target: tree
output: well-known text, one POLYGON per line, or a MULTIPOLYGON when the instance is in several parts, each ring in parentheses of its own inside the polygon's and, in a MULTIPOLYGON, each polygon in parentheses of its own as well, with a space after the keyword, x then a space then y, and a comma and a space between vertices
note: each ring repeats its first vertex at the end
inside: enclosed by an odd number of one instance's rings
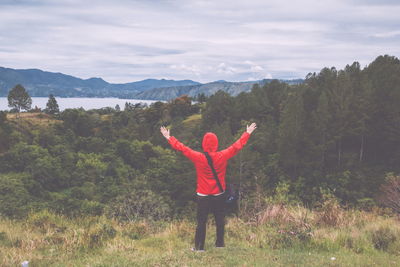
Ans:
POLYGON ((171 101, 170 106, 170 113, 172 117, 185 117, 189 115, 190 115, 192 107, 191 100, 191 98, 186 95, 183 95, 171 101))
POLYGON ((55 98, 51 93, 49 96, 48 103, 47 101, 45 112, 48 114, 54 115, 59 113, 60 112, 58 103, 57 102, 55 98))
POLYGON ((9 91, 8 98, 8 106, 16 109, 18 113, 22 110, 20 109, 28 110, 31 108, 32 100, 31 98, 23 86, 19 84, 16 85, 16 86, 9 91))
POLYGON ((64 122, 65 127, 73 130, 76 135, 81 136, 87 137, 93 135, 93 128, 99 125, 100 119, 97 113, 90 114, 82 109, 67 109, 62 112, 60 117, 64 122))
POLYGON ((0 126, 2 126, 7 120, 7 113, 3 111, 0 111, 0 126))
POLYGON ((221 90, 210 97, 206 104, 205 108, 202 115, 202 127, 204 131, 208 131, 215 125, 220 125, 226 121, 232 122, 230 119, 234 114, 233 98, 227 93, 221 90))
POLYGON ((199 103, 203 103, 207 101, 207 96, 203 93, 199 93, 196 98, 196 99, 199 103))
POLYGON ((302 157, 304 149, 308 149, 304 145, 304 129, 305 115, 303 99, 302 95, 298 91, 290 93, 282 113, 282 121, 279 126, 279 145, 278 149, 280 157, 280 164, 292 178, 296 178, 299 174, 299 168, 301 167, 302 157))
POLYGON ((392 167, 391 170, 398 169, 400 157, 400 142, 399 138, 400 132, 400 105, 398 104, 400 100, 400 59, 385 55, 377 58, 366 68, 363 71, 371 87, 369 109, 369 120, 367 121, 368 135, 366 154, 366 160, 372 159, 387 165, 389 162, 392 167))

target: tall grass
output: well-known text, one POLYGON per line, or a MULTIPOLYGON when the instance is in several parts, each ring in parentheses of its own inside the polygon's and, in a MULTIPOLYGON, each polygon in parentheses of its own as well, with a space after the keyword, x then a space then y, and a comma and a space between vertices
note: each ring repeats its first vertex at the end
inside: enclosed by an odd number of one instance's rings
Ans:
POLYGON ((381 216, 378 211, 368 212, 342 209, 337 203, 327 203, 318 210, 311 210, 298 205, 271 204, 264 207, 250 217, 232 217, 227 219, 226 230, 227 248, 221 251, 213 248, 215 236, 213 221, 209 221, 206 246, 207 252, 203 255, 190 253, 188 249, 191 245, 196 224, 189 220, 166 222, 122 222, 101 216, 72 219, 46 211, 31 214, 24 222, 0 218, 0 266, 15 266, 26 260, 30 261, 31 266, 129 266, 133 265, 150 266, 190 266, 199 264, 220 266, 229 265, 247 265, 251 262, 255 265, 265 266, 263 262, 267 261, 278 266, 293 263, 299 265, 316 266, 331 263, 331 255, 342 255, 335 264, 352 266, 357 264, 366 265, 379 264, 385 266, 400 263, 400 222, 395 216, 381 216))

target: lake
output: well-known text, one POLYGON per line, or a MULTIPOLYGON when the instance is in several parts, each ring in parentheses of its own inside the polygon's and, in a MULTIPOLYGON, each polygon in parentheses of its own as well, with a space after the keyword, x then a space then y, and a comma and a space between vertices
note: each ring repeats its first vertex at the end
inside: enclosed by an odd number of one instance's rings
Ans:
MULTIPOLYGON (((72 108, 78 108, 82 107, 86 110, 93 109, 97 109, 106 107, 110 107, 114 108, 118 104, 123 111, 126 101, 133 104, 140 103, 149 104, 147 105, 158 101, 148 100, 127 99, 111 98, 66 98, 56 97, 57 102, 61 111, 65 109, 72 108)), ((32 97, 32 109, 36 106, 42 109, 42 110, 46 108, 47 100, 48 102, 48 97, 32 97)), ((0 97, 0 110, 9 110, 7 97, 0 97)))

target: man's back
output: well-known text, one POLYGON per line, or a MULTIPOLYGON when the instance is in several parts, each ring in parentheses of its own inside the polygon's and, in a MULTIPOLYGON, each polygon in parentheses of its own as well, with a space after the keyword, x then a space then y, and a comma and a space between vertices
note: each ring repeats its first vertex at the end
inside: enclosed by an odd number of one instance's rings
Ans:
MULTIPOLYGON (((194 163, 197 175, 197 193, 204 195, 213 195, 221 193, 218 187, 206 157, 203 153, 193 150, 178 141, 175 137, 171 136, 168 141, 174 149, 180 151, 194 163)), ((216 135, 212 133, 205 133, 202 144, 204 151, 209 153, 212 160, 219 179, 224 190, 226 189, 225 181, 226 169, 228 160, 239 152, 247 142, 250 136, 246 131, 236 142, 226 149, 221 151, 217 151, 218 147, 218 139, 216 135)))

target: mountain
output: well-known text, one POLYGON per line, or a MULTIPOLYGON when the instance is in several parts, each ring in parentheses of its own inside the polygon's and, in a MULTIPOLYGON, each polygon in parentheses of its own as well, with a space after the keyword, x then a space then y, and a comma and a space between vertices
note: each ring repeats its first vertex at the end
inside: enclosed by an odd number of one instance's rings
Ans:
POLYGON ((153 88, 177 86, 199 85, 200 83, 189 80, 178 81, 161 79, 162 80, 148 79, 141 81, 122 84, 115 84, 109 83, 100 78, 82 79, 60 73, 56 73, 44 71, 37 69, 30 69, 22 70, 0 67, 0 96, 7 96, 9 90, 17 84, 22 84, 31 96, 39 96, 46 97, 50 94, 63 97, 109 97, 134 98, 136 94, 153 88))
MULTIPOLYGON (((196 96, 201 93, 206 94, 204 95, 209 96, 220 90, 222 90, 228 93, 234 97, 242 92, 246 92, 250 91, 252 87, 256 84, 263 85, 272 81, 272 79, 265 79, 260 81, 238 82, 233 82, 219 81, 203 84, 187 86, 176 86, 172 87, 156 88, 144 91, 137 94, 136 97, 138 99, 155 100, 170 100, 185 94, 192 97, 196 96)), ((298 84, 304 81, 301 79, 297 79, 295 80, 280 80, 289 84, 298 84)))
MULTIPOLYGON (((23 85, 31 96, 46 97, 50 94, 61 97, 113 97, 137 99, 152 100, 170 100, 185 94, 193 97, 203 93, 208 96, 222 90, 234 96, 242 92, 250 91, 254 84, 258 84, 262 85, 271 81, 272 79, 244 82, 229 82, 222 80, 209 83, 203 84, 190 80, 182 80, 178 81, 161 79, 162 80, 153 79, 121 84, 115 84, 109 83, 100 78, 96 78, 82 79, 68 75, 44 71, 37 69, 25 69, 23 70, 0 67, 0 96, 7 96, 10 89, 17 84, 23 85)), ((296 80, 280 80, 291 84, 303 83, 301 78, 296 80)))
POLYGON ((188 86, 176 86, 172 87, 156 88, 139 93, 135 97, 139 99, 162 100, 168 100, 173 99, 181 95, 187 95, 193 97, 199 95, 197 94, 203 93, 208 96, 213 94, 220 90, 222 90, 232 95, 236 95, 242 92, 250 91, 253 85, 259 82, 233 82, 218 81, 204 84, 188 86))

